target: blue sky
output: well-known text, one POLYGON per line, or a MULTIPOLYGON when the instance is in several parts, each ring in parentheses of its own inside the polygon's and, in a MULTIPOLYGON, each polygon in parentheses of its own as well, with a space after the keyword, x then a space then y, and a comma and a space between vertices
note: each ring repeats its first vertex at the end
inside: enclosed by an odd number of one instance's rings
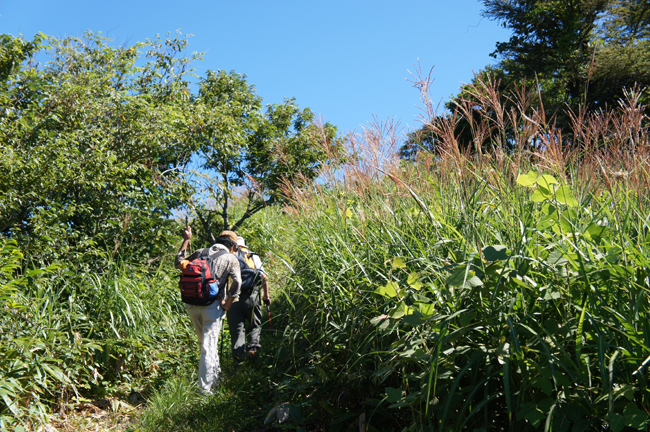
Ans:
POLYGON ((496 42, 508 40, 509 32, 497 23, 480 17, 482 3, 477 0, 333 1, 323 2, 295 1, 214 1, 122 0, 104 1, 0 0, 0 32, 31 38, 38 31, 58 37, 81 35, 85 30, 100 31, 121 46, 176 31, 194 35, 190 40, 189 50, 204 52, 204 61, 194 65, 201 76, 208 69, 234 70, 246 74, 266 103, 281 103, 284 97, 295 97, 300 107, 309 107, 325 120, 338 126, 341 132, 357 131, 375 118, 397 120, 404 130, 417 127, 419 95, 408 81, 418 59, 424 71, 434 67, 433 100, 445 100, 458 89, 461 83, 470 81, 474 72, 495 62, 489 55, 494 50, 496 42))

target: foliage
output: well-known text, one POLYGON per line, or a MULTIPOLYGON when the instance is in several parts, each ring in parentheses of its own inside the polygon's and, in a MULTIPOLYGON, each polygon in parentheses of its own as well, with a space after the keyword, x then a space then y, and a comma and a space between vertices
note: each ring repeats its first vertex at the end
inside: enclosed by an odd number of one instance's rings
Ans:
MULTIPOLYGON (((625 98, 625 91, 641 91, 640 101, 647 104, 650 100, 650 72, 650 47, 648 37, 648 7, 646 1, 632 0, 611 1, 607 0, 579 0, 575 1, 523 0, 512 1, 484 0, 484 16, 498 21, 513 32, 508 41, 498 43, 492 55, 500 61, 495 66, 487 66, 446 103, 447 112, 438 115, 432 111, 421 129, 411 133, 402 150, 403 157, 410 158, 420 149, 436 151, 442 138, 438 130, 451 124, 463 151, 475 152, 480 151, 475 142, 477 134, 465 119, 483 117, 499 123, 512 109, 521 110, 515 99, 522 100, 522 92, 536 97, 528 97, 531 108, 544 112, 549 121, 565 132, 564 137, 569 144, 575 139, 570 134, 573 116, 580 110, 595 112, 614 108, 625 98), (488 81, 497 90, 492 95, 500 95, 499 109, 493 104, 484 104, 485 97, 475 94, 475 89, 488 81)), ((503 135, 511 142, 516 131, 512 128, 503 135)), ((485 135, 493 138, 489 129, 485 135)))
MULTIPOLYGON (((222 386, 210 397, 201 396, 196 386, 197 378, 195 374, 191 374, 186 371, 166 382, 164 386, 154 392, 150 398, 146 407, 133 426, 134 432, 143 431, 206 431, 259 430, 258 426, 263 423, 266 415, 272 408, 272 396, 270 379, 271 371, 268 363, 263 363, 235 365, 228 349, 221 360, 223 375, 222 386)), ((269 343, 268 337, 265 343, 269 343)))
POLYGON ((578 159, 572 147, 562 148, 562 132, 546 122, 543 112, 514 111, 504 116, 502 125, 493 124, 493 137, 520 130, 513 152, 494 144, 494 151, 480 156, 461 153, 452 133, 444 136, 439 155, 380 167, 381 177, 359 167, 349 167, 345 183, 292 191, 290 212, 295 224, 281 255, 292 275, 287 295, 283 346, 276 354, 279 400, 292 406, 291 428, 345 430, 363 423, 367 430, 601 430, 646 430, 648 426, 648 317, 650 313, 648 201, 648 131, 637 93, 615 112, 576 118, 572 132, 584 150, 578 159), (531 135, 544 140, 542 145, 527 148, 531 135))
POLYGON ((15 64, 0 85, 0 136, 2 156, 0 164, 0 186, 5 192, 0 199, 0 231, 4 236, 16 239, 31 259, 52 261, 65 256, 78 259, 86 248, 94 245, 114 252, 123 247, 135 256, 158 257, 168 246, 163 228, 171 228, 168 218, 172 209, 179 204, 175 169, 187 161, 190 153, 182 146, 185 121, 181 102, 188 97, 185 79, 190 58, 175 58, 186 46, 186 40, 172 37, 119 48, 109 47, 107 38, 89 33, 82 38, 48 39, 49 62, 43 68, 29 59, 43 48, 41 35, 31 42, 3 35, 3 61, 15 64), (9 48, 20 45, 26 47, 22 58, 9 48), (137 62, 148 60, 143 66, 137 62))
MULTIPOLYGON (((148 385, 169 374, 188 362, 188 347, 196 343, 184 310, 177 297, 176 279, 163 268, 151 274, 143 265, 126 264, 104 256, 102 266, 105 270, 99 273, 78 268, 52 268, 30 272, 20 279, 11 274, 8 281, 21 288, 13 293, 12 303, 2 305, 0 348, 0 385, 3 400, 0 404, 0 425, 3 429, 15 423, 30 424, 45 421, 49 405, 56 400, 63 402, 71 397, 79 401, 91 397, 102 397, 108 394, 121 394, 124 398, 132 391, 144 391, 148 385)), ((3 275, 20 268, 20 263, 14 259, 3 263, 3 275)), ((18 256, 15 247, 7 243, 1 253, 18 256)))
POLYGON ((310 109, 300 109, 293 99, 287 99, 283 104, 269 105, 263 110, 261 98, 256 95, 254 86, 248 83, 245 76, 233 72, 217 71, 208 71, 200 83, 200 90, 193 107, 196 116, 193 136, 204 157, 203 168, 215 172, 216 176, 208 186, 198 185, 207 191, 211 205, 194 204, 194 210, 202 223, 208 242, 214 242, 213 226, 236 230, 253 215, 266 207, 282 201, 280 189, 284 181, 312 181, 334 151, 340 150, 341 142, 336 136, 336 128, 330 124, 319 125, 310 109), (246 203, 235 224, 230 222, 234 213, 232 206, 236 194, 242 187, 246 190, 238 197, 246 203))

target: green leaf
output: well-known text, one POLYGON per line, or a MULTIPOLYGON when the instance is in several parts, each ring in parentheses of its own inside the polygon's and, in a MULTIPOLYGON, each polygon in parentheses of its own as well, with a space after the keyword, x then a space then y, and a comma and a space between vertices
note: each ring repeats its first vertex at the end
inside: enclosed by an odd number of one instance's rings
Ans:
POLYGON ((567 264, 568 260, 564 255, 564 252, 560 250, 556 249, 552 251, 551 251, 546 260, 547 264, 554 266, 562 266, 567 264))
POLYGON ((522 186, 527 187, 532 187, 535 185, 535 181, 534 181, 526 174, 521 174, 517 179, 517 183, 522 186))
POLYGON ((625 421, 625 425, 639 430, 647 430, 647 422, 648 416, 646 412, 639 409, 635 403, 631 403, 626 406, 624 411, 625 421))
POLYGON ((446 283, 451 286, 460 286, 464 283, 467 273, 467 277, 471 277, 471 273, 468 272, 467 265, 461 265, 456 267, 450 276, 447 278, 446 283))
POLYGON ((390 387, 385 388, 385 389, 387 396, 387 401, 391 403, 394 403, 399 401, 402 397, 402 393, 401 389, 392 388, 390 387))
POLYGON ((388 315, 381 315, 376 317, 375 317, 370 320, 371 324, 375 325, 375 326, 379 325, 383 323, 390 318, 389 317, 388 315))
POLYGON ((460 315, 460 320, 461 326, 465 327, 466 326, 468 325, 473 321, 477 314, 474 310, 470 312, 469 311, 460 315))
POLYGON ((625 417, 619 414, 612 414, 609 419, 610 429, 611 427, 612 432, 620 432, 624 429, 625 425, 625 417))
POLYGON ((540 189, 538 189, 533 192, 531 199, 534 202, 542 202, 547 200, 551 197, 550 194, 545 193, 540 189))
POLYGON ((416 306, 422 315, 426 316, 430 316, 434 314, 435 310, 434 304, 420 302, 422 303, 416 303, 415 307, 416 306))
POLYGON ((388 297, 392 298, 397 297, 398 289, 398 285, 394 282, 389 282, 389 283, 383 286, 381 286, 374 291, 378 294, 379 294, 384 297, 388 297))
POLYGON ((546 417, 544 414, 539 411, 540 410, 535 409, 528 412, 524 417, 525 419, 529 421, 534 428, 537 428, 546 417))
POLYGON ((577 201, 571 194, 569 187, 565 185, 563 185, 556 190, 556 198, 558 202, 565 204, 570 207, 575 207, 578 205, 577 201))
POLYGON ((483 249, 483 254, 484 258, 488 261, 492 261, 505 260, 509 258, 509 256, 507 253, 507 247, 502 245, 495 245, 493 246, 488 246, 483 249))
POLYGON ((482 280, 476 276, 473 276, 467 280, 463 286, 467 288, 474 288, 480 286, 484 285, 483 284, 482 280))
POLYGON ((404 268, 406 267, 406 263, 404 261, 401 257, 394 257, 392 261, 392 267, 395 268, 404 268))
POLYGON ((413 326, 414 327, 418 326, 424 323, 425 321, 424 317, 419 314, 409 314, 411 315, 407 315, 401 320, 401 324, 404 325, 404 324, 413 326))
POLYGON ((409 315, 413 313, 413 309, 412 308, 408 306, 407 306, 403 301, 398 304, 397 308, 393 310, 390 314, 391 318, 397 319, 402 317, 406 315, 409 315))
POLYGON ((532 380, 531 381, 531 385, 534 387, 540 388, 545 395, 550 396, 553 389, 552 381, 548 379, 543 377, 537 377, 532 380))
POLYGON ((557 180, 552 176, 547 174, 540 177, 537 181, 538 186, 539 186, 546 189, 550 191, 551 190, 553 189, 552 185, 554 185, 559 184, 557 180))
POLYGON ((407 284, 411 287, 416 290, 420 290, 423 285, 420 281, 419 283, 420 274, 417 272, 412 272, 414 273, 410 273, 407 280, 407 284))
POLYGON ((587 228, 585 232, 586 237, 595 241, 600 241, 602 238, 607 236, 611 230, 606 226, 602 226, 595 223, 591 223, 587 228))

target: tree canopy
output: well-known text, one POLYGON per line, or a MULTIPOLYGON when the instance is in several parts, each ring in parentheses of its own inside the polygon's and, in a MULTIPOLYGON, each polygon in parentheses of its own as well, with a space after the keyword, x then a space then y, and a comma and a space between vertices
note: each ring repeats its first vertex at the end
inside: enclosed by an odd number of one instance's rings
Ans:
POLYGON ((31 259, 54 260, 64 254, 69 258, 93 248, 113 253, 128 253, 142 258, 161 257, 169 248, 169 233, 177 227, 173 218, 189 204, 203 220, 206 234, 229 224, 230 202, 242 190, 250 201, 237 225, 265 206, 280 201, 279 186, 284 179, 313 178, 327 155, 318 149, 316 131, 325 131, 327 139, 335 142, 336 129, 330 125, 318 128, 309 109, 300 110, 292 99, 276 106, 263 107, 262 100, 241 74, 209 71, 198 83, 198 92, 194 93, 192 62, 201 54, 186 54, 187 38, 173 35, 115 48, 109 39, 90 32, 82 37, 58 39, 39 34, 31 41, 8 35, 0 36, 0 236, 16 239, 31 259), (200 163, 199 175, 209 178, 214 191, 192 181, 189 168, 192 161, 200 163), (222 223, 213 218, 215 205, 221 209, 222 223), (206 204, 202 198, 208 194, 216 202, 206 204))
MULTIPOLYGON (((650 7, 644 0, 484 0, 484 16, 500 22, 512 32, 510 40, 498 43, 492 56, 500 61, 494 66, 489 66, 477 74, 472 82, 464 86, 446 105, 449 112, 432 122, 448 121, 460 107, 467 103, 482 108, 473 114, 493 119, 495 114, 476 94, 475 88, 485 87, 481 83, 492 82, 505 112, 514 106, 514 99, 521 99, 516 93, 523 91, 537 95, 530 109, 543 109, 560 129, 568 130, 571 122, 571 113, 577 113, 582 107, 592 111, 616 107, 626 91, 635 88, 645 89, 640 102, 647 104, 650 100, 650 7)), ((420 148, 432 150, 437 146, 436 125, 425 125, 423 129, 412 134, 402 152, 404 157, 409 157, 420 148)), ((476 142, 468 135, 469 124, 461 119, 457 123, 455 131, 461 147, 468 151, 476 151, 476 142)), ((489 145, 490 134, 485 140, 489 145)))

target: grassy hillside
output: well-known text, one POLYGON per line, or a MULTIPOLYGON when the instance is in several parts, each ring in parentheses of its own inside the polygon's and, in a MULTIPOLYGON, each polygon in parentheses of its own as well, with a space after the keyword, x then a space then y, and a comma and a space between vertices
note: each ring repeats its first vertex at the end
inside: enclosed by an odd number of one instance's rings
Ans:
POLYGON ((324 172, 320 184, 288 185, 284 192, 292 204, 259 214, 244 235, 264 257, 273 285, 272 326, 265 322, 263 357, 238 369, 225 358, 223 388, 214 398, 200 398, 194 388, 197 348, 176 292, 169 259, 156 272, 100 256, 102 272, 89 272, 69 266, 15 279, 12 269, 18 262, 17 250, 8 242, 3 248, 3 294, 16 287, 14 295, 3 295, 2 378, 5 426, 17 418, 27 422, 37 418, 53 402, 78 393, 93 395, 109 391, 126 399, 133 383, 149 388, 147 405, 133 423, 133 430, 339 430, 393 431, 490 430, 535 431, 647 430, 650 408, 647 367, 650 362, 650 227, 648 119, 632 94, 616 111, 575 117, 574 129, 562 134, 542 112, 521 109, 503 113, 500 120, 473 129, 491 128, 497 138, 490 153, 462 154, 452 136, 439 129, 437 152, 409 162, 397 159, 392 127, 381 125, 351 139, 342 172, 324 172))

